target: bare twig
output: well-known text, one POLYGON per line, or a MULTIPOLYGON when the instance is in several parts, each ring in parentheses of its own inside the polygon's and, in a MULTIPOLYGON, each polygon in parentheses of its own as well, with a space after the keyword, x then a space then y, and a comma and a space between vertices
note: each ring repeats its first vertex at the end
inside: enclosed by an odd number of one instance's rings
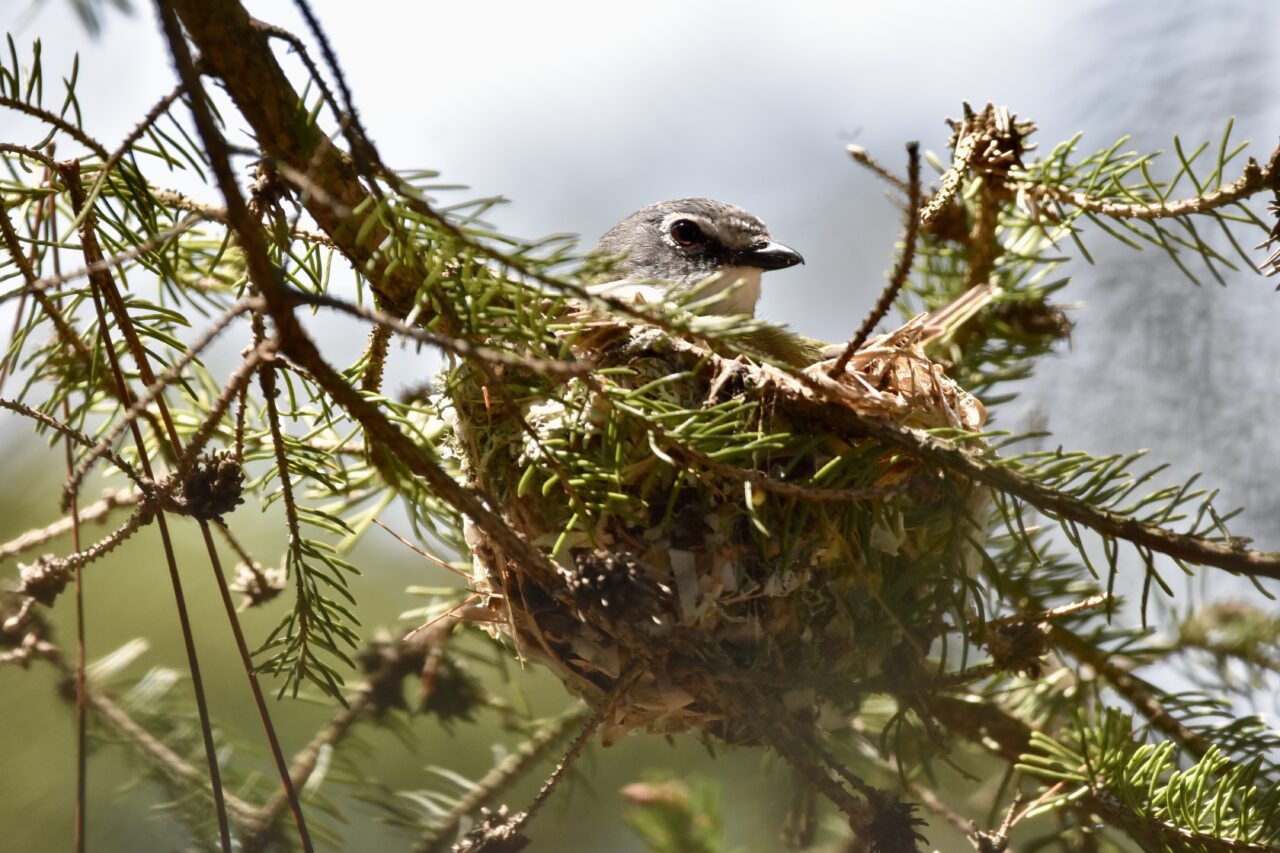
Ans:
POLYGON ((907 192, 907 208, 906 229, 903 248, 886 288, 882 292, 876 304, 847 344, 829 371, 829 375, 834 378, 842 375, 854 353, 866 342, 874 328, 889 311, 894 300, 906 281, 913 263, 920 220, 918 213, 920 202, 920 179, 919 146, 916 141, 907 144, 909 182, 907 192))
MULTIPOLYGON (((164 206, 197 214, 202 219, 227 224, 228 218, 227 208, 198 202, 174 190, 162 189, 153 189, 151 193, 152 198, 164 206)), ((307 242, 336 247, 332 240, 322 232, 296 226, 290 228, 290 235, 307 242)))
POLYGON ((607 716, 624 697, 643 672, 642 668, 636 666, 620 675, 574 739, 550 776, 546 780, 529 806, 516 821, 517 828, 527 824, 541 808, 567 772, 576 761, 596 731, 607 716))
POLYGON ((908 183, 899 178, 874 159, 866 149, 858 145, 850 144, 846 148, 852 159, 904 194, 908 192, 908 183))
POLYGON ((502 792, 521 778, 533 765, 544 757, 586 714, 586 709, 581 707, 551 719, 471 786, 419 841, 415 848, 420 853, 436 850, 452 838, 463 818, 494 801, 502 792))
MULTIPOLYGON (((17 401, 0 398, 0 408, 8 409, 31 419, 58 432, 66 438, 88 448, 97 449, 98 457, 107 459, 131 480, 144 492, 151 491, 153 484, 151 480, 138 472, 133 465, 110 449, 109 445, 98 448, 98 444, 90 437, 68 425, 38 410, 29 407, 17 401)), ((64 512, 70 502, 63 505, 64 512)))

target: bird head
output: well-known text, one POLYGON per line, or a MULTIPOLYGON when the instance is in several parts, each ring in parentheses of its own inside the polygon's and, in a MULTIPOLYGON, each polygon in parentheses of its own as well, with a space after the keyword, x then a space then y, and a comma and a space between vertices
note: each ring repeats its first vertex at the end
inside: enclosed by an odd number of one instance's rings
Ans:
POLYGON ((736 206, 710 199, 692 198, 657 203, 643 208, 626 217, 601 237, 595 252, 617 258, 612 278, 620 279, 602 287, 603 292, 626 295, 636 281, 650 283, 669 298, 689 294, 696 300, 707 300, 704 310, 722 314, 753 314, 760 294, 760 273, 804 263, 800 253, 773 240, 761 219, 736 206))

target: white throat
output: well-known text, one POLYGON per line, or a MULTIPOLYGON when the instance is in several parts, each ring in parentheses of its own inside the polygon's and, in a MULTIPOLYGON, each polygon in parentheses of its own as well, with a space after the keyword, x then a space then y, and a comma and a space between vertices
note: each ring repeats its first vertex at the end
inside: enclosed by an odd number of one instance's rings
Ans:
MULTIPOLYGON (((706 303, 701 312, 725 315, 745 314, 752 317, 761 294, 761 269, 748 267, 727 267, 707 279, 689 286, 678 286, 676 292, 693 290, 695 302, 706 303)), ((638 303, 661 303, 668 300, 662 283, 624 279, 588 286, 588 292, 638 303)))
POLYGON ((761 284, 762 269, 747 267, 726 267, 702 285, 697 288, 699 300, 720 294, 724 294, 707 309, 716 314, 742 314, 753 316, 762 291, 761 284))

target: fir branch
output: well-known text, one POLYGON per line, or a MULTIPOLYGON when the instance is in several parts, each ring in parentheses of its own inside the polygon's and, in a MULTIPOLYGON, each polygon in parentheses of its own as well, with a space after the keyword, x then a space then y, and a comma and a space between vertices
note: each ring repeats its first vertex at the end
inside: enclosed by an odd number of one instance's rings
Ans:
POLYGON ((1060 185, 1040 185, 1050 198, 1068 203, 1082 210, 1116 219, 1133 219, 1150 220, 1202 214, 1235 204, 1262 191, 1280 189, 1280 147, 1276 148, 1264 167, 1253 158, 1248 159, 1240 177, 1227 186, 1189 198, 1172 201, 1161 200, 1153 203, 1123 203, 1101 198, 1060 185))
POLYGON ((0 305, 13 298, 33 294, 39 295, 48 290, 80 278, 89 277, 114 269, 169 245, 177 237, 189 230, 201 221, 201 217, 193 215, 185 218, 174 226, 151 236, 130 249, 99 260, 73 271, 43 278, 32 278, 25 288, 0 294, 0 305))
MULTIPOLYGON (((236 0, 173 0, 173 7, 210 70, 222 83, 253 130, 263 153, 298 176, 307 176, 307 183, 336 204, 328 204, 317 194, 304 194, 303 201, 309 213, 359 271, 366 274, 388 311, 402 315, 408 311, 424 277, 420 264, 412 255, 396 266, 386 254, 378 251, 391 232, 363 202, 369 195, 344 156, 306 116, 302 102, 271 51, 267 38, 236 0), (349 217, 341 215, 340 208, 353 212, 349 217)), ((200 128, 228 206, 229 220, 237 232, 243 232, 241 215, 233 201, 240 193, 227 194, 226 175, 220 174, 226 154, 225 143, 212 143, 207 128, 200 128)), ((254 265, 260 244, 257 240, 246 246, 246 255, 254 265)))
MULTIPOLYGON (((230 207, 239 214, 236 221, 239 226, 248 218, 248 211, 238 193, 219 131, 213 121, 192 59, 176 16, 165 0, 156 0, 162 29, 182 83, 189 95, 191 110, 230 207), (228 188, 234 189, 234 196, 228 193, 228 188)), ((250 657, 207 524, 202 524, 201 528, 220 592, 267 739, 271 748, 281 783, 291 803, 299 839, 305 851, 310 851, 311 845, 304 817, 269 715, 255 677, 250 657)), ((251 268, 255 265, 253 250, 263 247, 256 230, 239 227, 251 268)), ((175 455, 180 452, 180 442, 161 396, 158 402, 167 426, 175 455)), ((135 357, 144 380, 154 383, 155 379, 146 365, 146 354, 135 348, 135 357)), ((223 815, 219 811, 219 827, 224 849, 229 849, 229 835, 223 815)), ((216 794, 219 786, 216 763, 210 762, 216 794)), ((202 726, 207 742, 210 735, 207 719, 202 714, 202 726)), ((198 678, 193 654, 190 661, 194 681, 198 678)), ((124 316, 117 319, 124 324, 124 316)), ((260 257, 259 264, 267 260, 260 257)))
MULTIPOLYGON (((247 300, 238 303, 216 320, 205 332, 189 345, 178 359, 146 388, 128 407, 96 444, 90 445, 90 452, 82 458, 63 489, 63 510, 78 493, 79 487, 97 459, 105 456, 111 458, 109 449, 115 442, 153 402, 157 402, 163 393, 183 375, 183 371, 235 320, 252 306, 247 300)), ((253 365, 259 360, 269 356, 269 352, 260 353, 256 349, 244 361, 253 365)), ((188 464, 194 461, 194 453, 198 453, 201 444, 195 443, 188 451, 188 464)), ((179 465, 177 471, 179 478, 184 472, 184 465, 179 465)))
POLYGON ((591 374, 594 366, 579 360, 557 360, 540 358, 530 355, 519 355, 472 342, 466 339, 429 332, 408 324, 385 312, 356 305, 332 296, 289 290, 287 295, 298 303, 327 307, 372 322, 377 327, 438 348, 443 351, 464 359, 499 366, 516 367, 563 378, 587 376, 591 374))
POLYGON ((1080 662, 1091 667, 1121 696, 1146 718, 1152 726, 1174 740, 1196 758, 1202 759, 1213 747, 1205 738, 1185 725, 1166 709, 1165 697, 1149 683, 1118 665, 1114 655, 1109 655, 1096 644, 1059 625, 1051 626, 1050 641, 1080 662))
MULTIPOLYGON (((849 424, 851 432, 865 434, 902 448, 925 460, 964 474, 983 484, 1025 501, 1051 517, 1082 525, 1105 537, 1126 541, 1185 562, 1211 566, 1247 576, 1280 579, 1280 553, 1255 551, 1231 543, 1226 544, 1203 537, 1171 531, 1157 524, 1143 522, 1122 513, 1100 508, 1012 470, 1004 461, 915 429, 879 419, 863 418, 849 424)), ((820 394, 831 393, 814 384, 820 394)))
POLYGON ((139 473, 131 463, 110 449, 110 443, 101 446, 90 437, 67 424, 17 401, 0 398, 0 407, 13 411, 55 431, 72 441, 95 452, 95 457, 106 458, 137 486, 141 493, 151 495, 154 491, 154 483, 148 478, 139 473))
MULTIPOLYGON (((152 188, 149 193, 155 201, 164 206, 197 214, 200 219, 228 224, 228 213, 225 207, 221 207, 196 201, 175 190, 152 188)), ((295 225, 290 226, 289 235, 308 242, 336 248, 335 244, 325 233, 295 225)))

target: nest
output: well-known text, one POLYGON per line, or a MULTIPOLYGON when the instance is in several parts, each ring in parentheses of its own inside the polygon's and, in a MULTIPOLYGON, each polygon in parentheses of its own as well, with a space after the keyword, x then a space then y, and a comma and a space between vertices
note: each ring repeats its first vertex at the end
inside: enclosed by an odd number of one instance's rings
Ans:
POLYGON ((917 317, 891 333, 869 340, 832 379, 833 359, 796 372, 651 328, 583 312, 560 323, 561 343, 597 366, 591 377, 562 381, 512 368, 500 374, 463 363, 447 379, 463 472, 518 533, 545 553, 553 570, 518 564, 473 526, 466 533, 474 558, 474 583, 523 657, 543 663, 590 705, 611 704, 601 729, 606 743, 637 728, 663 734, 697 729, 737 743, 761 741, 761 707, 811 722, 829 710, 852 714, 864 696, 901 673, 904 652, 920 660, 964 600, 960 590, 977 564, 989 498, 980 488, 856 433, 857 419, 872 415, 915 427, 977 431, 986 419, 981 403, 958 387, 924 349, 939 330, 937 315, 917 317), (621 679, 626 692, 611 695, 621 679))

